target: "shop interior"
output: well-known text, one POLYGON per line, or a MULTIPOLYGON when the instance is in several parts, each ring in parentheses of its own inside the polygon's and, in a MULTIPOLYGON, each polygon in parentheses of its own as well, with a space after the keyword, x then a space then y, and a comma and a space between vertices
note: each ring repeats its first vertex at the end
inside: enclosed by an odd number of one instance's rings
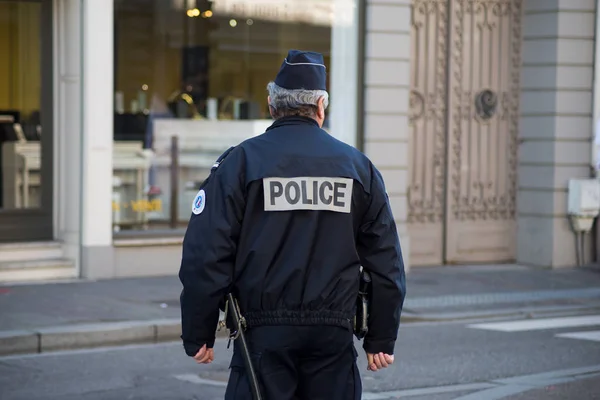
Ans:
POLYGON ((41 4, 33 2, 0 2, 0 175, 0 211, 40 207, 41 176, 39 171, 41 163, 41 140, 42 130, 40 114, 41 98, 41 57, 40 20, 41 4))
POLYGON ((317 51, 324 54, 326 66, 330 67, 332 1, 314 1, 314 7, 291 0, 276 2, 216 0, 167 1, 155 0, 116 0, 115 5, 115 58, 114 62, 115 90, 114 138, 119 147, 115 147, 115 162, 113 210, 115 231, 123 235, 138 234, 142 231, 179 230, 187 225, 193 199, 216 158, 229 147, 263 131, 272 122, 268 111, 266 86, 275 76, 288 50, 293 48, 317 51), (177 143, 173 144, 172 135, 177 135, 177 143))
MULTIPOLYGON (((213 0, 114 0, 114 62, 112 66, 114 75, 113 218, 114 235, 137 235, 150 232, 181 231, 187 224, 193 198, 217 157, 230 146, 262 132, 272 122, 268 111, 266 86, 275 76, 288 50, 293 48, 322 52, 330 72, 331 28, 333 0, 283 1, 213 0)), ((41 207, 41 140, 44 130, 40 119, 42 76, 41 42, 41 2, 0 0, 0 211, 41 207)))

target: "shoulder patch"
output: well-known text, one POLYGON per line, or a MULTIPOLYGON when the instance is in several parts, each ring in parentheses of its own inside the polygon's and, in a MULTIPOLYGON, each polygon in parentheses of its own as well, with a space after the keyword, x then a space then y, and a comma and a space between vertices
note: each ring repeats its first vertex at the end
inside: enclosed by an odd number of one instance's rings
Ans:
POLYGON ((320 210, 347 213, 351 213, 352 193, 354 180, 349 178, 333 177, 299 177, 287 178, 272 177, 263 179, 264 201, 264 211, 320 210))
POLYGON ((206 195, 204 189, 201 189, 197 194, 195 198, 194 199, 192 206, 192 213, 196 215, 202 213, 205 207, 206 199, 206 195))
POLYGON ((215 162, 211 168, 211 172, 214 172, 220 165, 223 161, 235 147, 236 146, 232 146, 224 152, 215 162))

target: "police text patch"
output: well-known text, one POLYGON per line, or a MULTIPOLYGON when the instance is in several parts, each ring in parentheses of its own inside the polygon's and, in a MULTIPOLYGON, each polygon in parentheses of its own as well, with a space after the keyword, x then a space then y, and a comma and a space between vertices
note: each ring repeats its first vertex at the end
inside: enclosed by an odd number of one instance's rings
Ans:
POLYGON ((292 178, 263 178, 264 194, 264 211, 316 210, 325 210, 344 213, 350 213, 352 196, 353 180, 348 178, 326 177, 296 177, 292 178))

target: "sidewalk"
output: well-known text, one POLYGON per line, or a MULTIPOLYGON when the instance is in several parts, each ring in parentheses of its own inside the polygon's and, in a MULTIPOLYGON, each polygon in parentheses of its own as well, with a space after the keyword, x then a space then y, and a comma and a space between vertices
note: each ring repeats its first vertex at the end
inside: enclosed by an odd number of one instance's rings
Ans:
MULTIPOLYGON (((179 340, 180 330, 179 297, 181 286, 176 276, 41 284, 0 286, 0 354, 26 353, 136 343, 149 343, 179 340)), ((403 315, 405 322, 471 318, 485 316, 491 317, 526 313, 529 317, 561 313, 580 313, 600 309, 600 270, 590 269, 546 270, 509 265, 493 266, 447 266, 412 270, 407 278, 407 294, 403 315)))

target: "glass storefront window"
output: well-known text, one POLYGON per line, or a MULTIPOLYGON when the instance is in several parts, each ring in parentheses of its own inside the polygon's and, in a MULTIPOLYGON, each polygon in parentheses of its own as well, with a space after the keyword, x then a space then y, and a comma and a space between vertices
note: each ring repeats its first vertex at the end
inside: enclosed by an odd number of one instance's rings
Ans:
POLYGON ((28 1, 0 0, 0 242, 12 242, 51 239, 53 234, 53 182, 52 81, 52 21, 50 0, 32 0, 28 1))
POLYGON ((40 193, 41 189, 40 172, 41 149, 40 145, 41 131, 40 109, 41 101, 41 60, 40 19, 41 3, 9 1, 0 3, 0 167, 2 172, 0 176, 0 209, 5 211, 13 209, 40 208, 40 193))
MULTIPOLYGON (((328 85, 331 80, 332 29, 334 14, 334 0, 283 0, 279 1, 257 0, 115 0, 115 54, 114 140, 113 225, 115 230, 124 233, 129 231, 183 229, 189 220, 193 198, 217 157, 230 146, 261 133, 272 123, 267 104, 266 84, 274 78, 289 48, 316 51, 323 53, 328 71, 328 85)), ((329 95, 335 103, 335 92, 329 95)), ((329 128, 327 117, 324 128, 329 128)))

